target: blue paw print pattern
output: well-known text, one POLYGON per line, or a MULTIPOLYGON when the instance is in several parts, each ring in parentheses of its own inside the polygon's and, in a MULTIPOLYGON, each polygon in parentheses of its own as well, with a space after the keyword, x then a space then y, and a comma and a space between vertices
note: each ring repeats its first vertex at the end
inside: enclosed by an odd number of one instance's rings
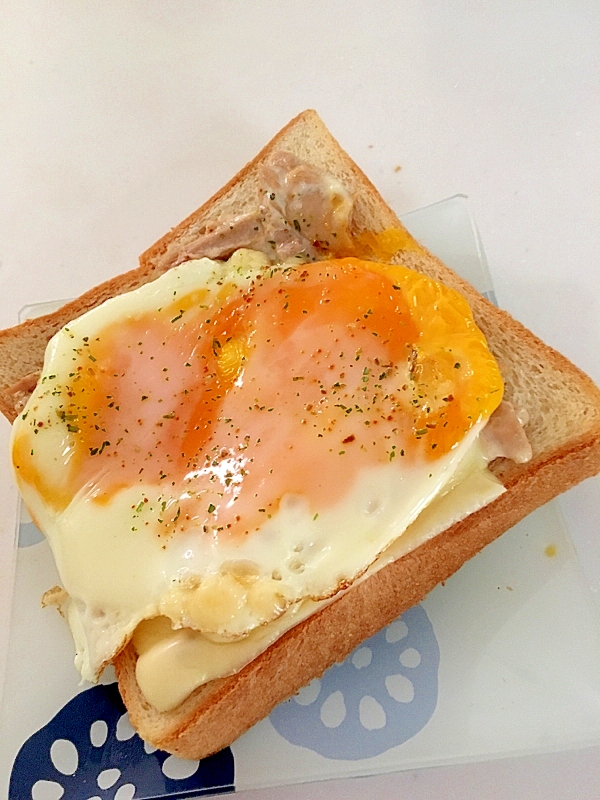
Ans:
POLYGON ((437 704, 438 688, 439 647, 430 621, 422 606, 416 606, 361 645, 341 663, 333 666, 319 679, 314 680, 294 697, 275 708, 270 717, 273 727, 290 743, 303 746, 331 759, 356 760, 376 756, 410 739, 424 727, 433 714, 437 704))
POLYGON ((132 729, 116 683, 94 687, 79 694, 63 707, 51 721, 27 740, 21 748, 14 762, 9 785, 9 800, 118 800, 129 800, 147 798, 185 798, 234 791, 234 757, 229 748, 201 761, 187 761, 175 758, 144 743, 132 729))

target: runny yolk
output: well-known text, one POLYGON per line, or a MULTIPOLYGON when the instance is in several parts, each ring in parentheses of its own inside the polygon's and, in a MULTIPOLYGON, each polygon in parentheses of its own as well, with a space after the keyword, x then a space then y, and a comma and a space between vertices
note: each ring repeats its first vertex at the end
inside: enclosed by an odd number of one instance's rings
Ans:
POLYGON ((296 269, 266 269, 246 290, 228 288, 220 302, 206 308, 197 297, 111 324, 95 338, 82 340, 69 381, 55 388, 57 413, 71 436, 62 456, 69 465, 68 484, 60 489, 40 480, 36 462, 17 436, 14 453, 22 479, 35 484, 58 511, 84 488, 96 503, 108 502, 120 489, 136 485, 160 487, 158 518, 166 533, 193 525, 212 535, 245 535, 266 520, 286 494, 303 495, 315 513, 343 498, 361 469, 381 463, 425 463, 451 450, 477 420, 489 416, 502 398, 502 378, 464 299, 455 292, 405 268, 347 258, 305 265, 296 269))

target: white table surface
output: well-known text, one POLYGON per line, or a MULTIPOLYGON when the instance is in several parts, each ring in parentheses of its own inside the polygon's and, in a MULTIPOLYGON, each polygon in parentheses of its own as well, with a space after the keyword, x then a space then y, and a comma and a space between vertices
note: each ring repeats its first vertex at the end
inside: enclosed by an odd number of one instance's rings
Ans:
MULTIPOLYGON (((0 328, 12 325, 23 305, 76 295, 100 281, 134 266, 139 254, 223 184, 290 118, 308 106, 314 108, 399 214, 460 192, 467 194, 480 229, 499 303, 600 383, 600 4, 595 0, 517 3, 373 0, 361 3, 251 0, 139 1, 3 0, 0 11, 0 328)), ((600 747, 577 751, 244 794, 250 800, 382 797, 421 800, 426 798, 568 800, 600 795, 600 747)), ((600 481, 593 478, 560 500, 591 591, 600 593, 600 566, 595 554, 600 524, 600 481)), ((0 560, 9 559, 12 532, 6 522, 15 500, 6 477, 5 445, 9 426, 0 419, 0 560)), ((0 585, 0 630, 8 616, 9 589, 0 585)))

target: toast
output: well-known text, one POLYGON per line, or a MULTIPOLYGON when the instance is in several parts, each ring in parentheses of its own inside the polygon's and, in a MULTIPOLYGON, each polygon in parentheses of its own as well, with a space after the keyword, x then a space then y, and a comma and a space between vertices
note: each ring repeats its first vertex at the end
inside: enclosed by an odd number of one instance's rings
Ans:
MULTIPOLYGON (((158 747, 185 758, 200 758, 220 750, 269 713, 272 708, 350 652, 363 641, 417 602, 482 548, 537 507, 582 480, 600 471, 600 391, 586 375, 505 313, 498 309, 406 234, 403 244, 389 259, 426 274, 462 293, 470 303, 476 322, 484 332, 505 380, 505 398, 528 414, 525 429, 534 456, 524 465, 499 457, 489 467, 507 489, 499 498, 342 594, 336 601, 297 625, 234 676, 217 679, 197 689, 174 711, 158 712, 144 698, 135 679, 136 652, 131 644, 114 659, 120 689, 132 722, 142 737, 158 747)), ((395 214, 327 130, 315 112, 307 111, 292 120, 267 146, 218 193, 141 256, 139 268, 100 285, 53 313, 0 333, 0 409, 10 421, 15 419, 36 382, 49 338, 66 323, 109 298, 147 283, 179 262, 213 223, 255 211, 259 202, 259 170, 276 152, 285 151, 334 176, 353 197, 352 235, 402 227, 395 214)))

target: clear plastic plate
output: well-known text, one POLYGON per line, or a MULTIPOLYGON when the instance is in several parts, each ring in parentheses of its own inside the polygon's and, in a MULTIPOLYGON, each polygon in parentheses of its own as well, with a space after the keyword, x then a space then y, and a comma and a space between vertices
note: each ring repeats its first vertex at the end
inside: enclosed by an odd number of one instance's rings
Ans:
MULTIPOLYGON (((182 762, 143 745, 130 726, 109 669, 99 687, 80 686, 73 665, 73 647, 66 625, 54 610, 40 608, 40 594, 59 581, 47 545, 21 509, 4 698, 0 723, 0 792, 14 800, 172 798, 361 775, 577 747, 600 742, 600 621, 556 502, 538 510, 482 552, 424 600, 286 703, 220 754, 203 762, 182 762)), ((458 196, 405 216, 404 222, 420 241, 493 300, 493 290, 479 237, 464 197, 458 196)), ((48 305, 26 309, 28 315, 50 311, 48 305)))

